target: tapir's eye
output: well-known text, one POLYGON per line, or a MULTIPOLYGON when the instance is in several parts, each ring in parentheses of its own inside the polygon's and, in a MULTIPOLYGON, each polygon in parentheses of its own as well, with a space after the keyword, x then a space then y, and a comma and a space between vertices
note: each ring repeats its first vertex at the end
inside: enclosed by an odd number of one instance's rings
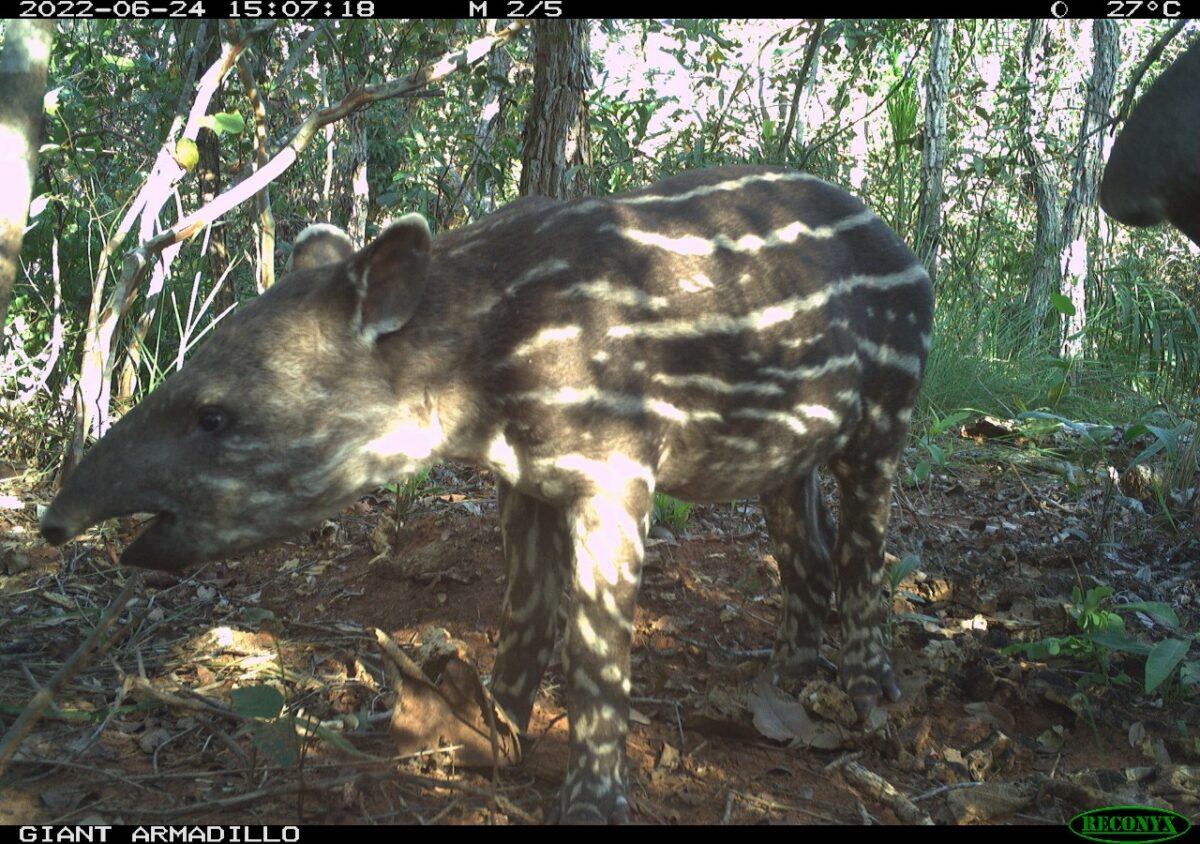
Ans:
POLYGON ((227 426, 229 418, 228 414, 220 408, 210 406, 202 408, 199 412, 198 418, 199 426, 204 432, 212 434, 219 432, 227 426))

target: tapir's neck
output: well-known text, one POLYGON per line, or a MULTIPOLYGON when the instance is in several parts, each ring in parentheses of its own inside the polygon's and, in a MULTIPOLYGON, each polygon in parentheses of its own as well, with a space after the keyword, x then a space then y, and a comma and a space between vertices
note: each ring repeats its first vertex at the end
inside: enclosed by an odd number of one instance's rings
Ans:
POLYGON ((478 275, 477 269, 443 255, 435 243, 434 267, 418 310, 406 328, 380 339, 377 355, 394 389, 395 413, 384 423, 379 439, 368 446, 393 454, 387 470, 390 481, 441 460, 480 461, 498 426, 493 397, 488 395, 479 362, 484 360, 485 333, 477 327, 481 320, 477 303, 489 297, 485 276, 478 275))

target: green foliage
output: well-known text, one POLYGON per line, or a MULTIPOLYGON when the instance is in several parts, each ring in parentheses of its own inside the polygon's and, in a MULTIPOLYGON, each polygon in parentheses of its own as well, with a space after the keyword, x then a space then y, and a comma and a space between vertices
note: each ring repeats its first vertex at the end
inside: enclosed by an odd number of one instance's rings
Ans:
POLYGON ((1114 673, 1111 663, 1112 653, 1119 652, 1142 658, 1144 671, 1143 690, 1149 695, 1172 683, 1181 694, 1193 693, 1197 687, 1196 679, 1200 674, 1200 661, 1184 661, 1196 635, 1184 633, 1180 620, 1169 605, 1159 602, 1132 602, 1116 605, 1110 600, 1115 591, 1111 586, 1090 587, 1085 594, 1078 586, 1073 589, 1072 602, 1066 609, 1079 632, 1065 637, 1048 637, 1033 642, 1013 644, 1002 650, 1007 655, 1023 654, 1026 658, 1037 660, 1060 657, 1082 664, 1088 672, 1079 680, 1081 687, 1101 683, 1127 683, 1130 679, 1121 672, 1114 673), (1152 645, 1131 638, 1126 630, 1124 614, 1143 613, 1175 635, 1152 645))
POLYGON ((244 729, 250 736, 255 747, 275 764, 284 767, 294 767, 300 760, 300 745, 296 733, 294 721, 284 714, 284 697, 273 687, 265 684, 237 688, 231 691, 231 703, 235 712, 244 717, 254 719, 244 729))
POLYGON ((1200 448, 1196 435, 1196 422, 1185 420, 1172 426, 1165 426, 1148 420, 1129 425, 1117 438, 1118 426, 1075 421, 1059 414, 1043 411, 1029 411, 1018 414, 1016 418, 1020 433, 1036 442, 1061 429, 1074 435, 1069 449, 1059 448, 1054 452, 1082 464, 1085 476, 1092 478, 1101 467, 1121 465, 1127 473, 1153 461, 1156 470, 1145 474, 1164 515, 1170 520, 1171 514, 1167 502, 1174 492, 1192 487, 1197 467, 1197 453, 1200 448), (1130 459, 1123 458, 1121 454, 1145 440, 1150 440, 1130 459))
POLYGON ((408 511, 415 500, 421 496, 437 494, 442 488, 429 484, 430 468, 425 468, 408 477, 403 482, 386 484, 384 488, 396 495, 396 509, 398 514, 402 515, 408 511))
POLYGON ((916 447, 920 455, 915 465, 906 473, 904 481, 906 485, 913 486, 923 482, 929 478, 933 470, 943 468, 947 465, 953 447, 952 443, 942 445, 935 442, 960 423, 977 412, 969 410, 961 410, 940 418, 933 414, 926 431, 916 438, 916 447))
POLYGON ((228 113, 223 112, 212 115, 206 115, 199 120, 199 125, 206 127, 213 131, 219 136, 225 134, 241 134, 245 129, 245 121, 238 112, 228 113))
POLYGON ((651 518, 652 524, 664 524, 674 532, 681 532, 685 527, 693 505, 676 499, 663 493, 655 492, 654 497, 654 503, 651 518))
POLYGON ((296 767, 303 762, 303 736, 312 736, 343 752, 358 756, 358 751, 342 736, 324 727, 315 719, 297 715, 286 708, 285 698, 273 685, 260 684, 234 688, 230 694, 232 709, 248 721, 238 733, 249 734, 254 747, 273 764, 282 767, 296 767))

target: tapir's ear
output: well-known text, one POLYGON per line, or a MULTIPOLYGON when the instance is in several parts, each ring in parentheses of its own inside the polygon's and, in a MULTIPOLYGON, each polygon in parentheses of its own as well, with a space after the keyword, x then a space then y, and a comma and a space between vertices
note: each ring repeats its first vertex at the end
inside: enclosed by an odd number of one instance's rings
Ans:
POLYGON ((291 255, 285 268, 285 273, 314 268, 346 261, 353 255, 355 251, 352 241, 344 231, 332 225, 322 223, 308 226, 296 238, 291 255))
POLYGON ((419 214, 413 213, 404 216, 390 226, 374 241, 351 259, 348 269, 350 281, 356 287, 360 300, 361 330, 365 338, 371 341, 384 334, 398 330, 410 319, 419 304, 430 265, 432 237, 427 221, 419 214))

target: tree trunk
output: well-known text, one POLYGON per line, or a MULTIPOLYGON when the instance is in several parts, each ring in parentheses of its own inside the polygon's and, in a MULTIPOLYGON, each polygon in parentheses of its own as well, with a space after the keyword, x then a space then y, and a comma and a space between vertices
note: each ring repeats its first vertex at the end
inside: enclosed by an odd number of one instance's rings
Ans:
MULTIPOLYGON (((470 168, 472 173, 490 158, 496 142, 503 129, 505 120, 504 93, 510 86, 510 76, 512 68, 512 58, 508 51, 498 49, 490 54, 487 65, 488 86, 480 110, 475 132, 475 147, 470 168)), ((498 203, 498 195, 503 185, 490 173, 478 181, 480 200, 472 210, 477 217, 495 211, 498 203)), ((496 26, 495 21, 487 21, 486 34, 493 34, 496 26)), ((466 198, 472 191, 471 185, 464 185, 464 205, 468 205, 466 198)))
POLYGON ((0 84, 5 93, 0 99, 0 130, 6 141, 0 145, 0 227, 0 332, 5 324, 14 283, 20 266, 19 259, 33 186, 42 129, 48 63, 53 43, 55 21, 14 20, 7 24, 0 61, 0 84))
POLYGON ((1083 355, 1083 332, 1086 327, 1086 284, 1090 269, 1088 237, 1096 222, 1097 200, 1102 170, 1103 131, 1112 102, 1119 56, 1118 31, 1115 22, 1108 20, 1093 21, 1093 65, 1087 88, 1086 101, 1080 125, 1078 151, 1073 168, 1071 190, 1064 209, 1062 241, 1066 246, 1063 262, 1063 293, 1071 302, 1073 312, 1064 315, 1061 354, 1069 360, 1083 355))
POLYGON ((1061 223, 1059 200, 1052 164, 1041 128, 1047 126, 1044 103, 1051 101, 1051 91, 1039 91, 1035 83, 1046 78, 1043 71, 1044 62, 1050 48, 1045 21, 1034 20, 1030 22, 1022 53, 1022 99, 1019 110, 1022 138, 1021 153, 1029 168, 1036 211, 1036 226, 1032 272, 1025 299, 1025 309, 1029 316, 1030 331, 1029 346, 1037 351, 1046 347, 1058 350, 1057 321, 1052 329, 1055 335, 1044 342, 1043 334, 1047 329, 1051 293, 1057 293, 1060 286, 1061 223))
POLYGON ((586 94, 591 86, 589 59, 589 28, 587 20, 544 20, 534 26, 534 88, 524 128, 520 193, 564 198, 584 194, 585 180, 568 178, 570 165, 590 165, 590 147, 587 120, 586 94))
POLYGON ((346 231, 353 244, 360 245, 365 243, 366 234, 367 214, 369 202, 368 159, 368 140, 366 119, 362 113, 356 113, 346 121, 350 136, 350 150, 352 158, 351 183, 351 207, 346 231))
POLYGON ((952 50, 951 22, 942 18, 931 21, 930 62, 926 80, 925 126, 920 177, 920 191, 917 228, 918 253, 935 285, 941 238, 942 218, 941 212, 944 199, 944 172, 947 158, 946 115, 950 54, 952 50))

